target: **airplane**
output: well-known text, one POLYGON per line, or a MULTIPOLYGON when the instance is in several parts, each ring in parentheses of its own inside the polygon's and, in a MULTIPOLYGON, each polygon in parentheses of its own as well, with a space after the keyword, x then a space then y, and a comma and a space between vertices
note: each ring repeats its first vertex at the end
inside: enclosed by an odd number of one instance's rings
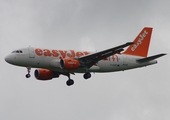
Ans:
POLYGON ((30 73, 31 68, 37 68, 34 72, 35 78, 39 80, 45 81, 50 80, 54 78, 58 78, 60 75, 64 75, 68 77, 66 84, 69 86, 73 85, 74 83, 70 76, 71 74, 80 73, 84 73, 83 77, 88 80, 91 76, 91 72, 98 73, 104 73, 109 72, 122 71, 130 69, 133 69, 150 65, 158 63, 156 59, 165 55, 164 53, 151 56, 147 57, 152 32, 152 28, 150 27, 144 27, 142 30, 134 40, 133 42, 129 42, 112 48, 97 52, 80 51, 72 50, 62 50, 50 49, 42 48, 30 47, 14 50, 12 53, 5 57, 5 61, 13 65, 24 67, 26 67, 28 73, 26 74, 26 78, 29 78, 31 76, 30 73), (125 51, 124 50, 125 47, 128 47, 125 51))

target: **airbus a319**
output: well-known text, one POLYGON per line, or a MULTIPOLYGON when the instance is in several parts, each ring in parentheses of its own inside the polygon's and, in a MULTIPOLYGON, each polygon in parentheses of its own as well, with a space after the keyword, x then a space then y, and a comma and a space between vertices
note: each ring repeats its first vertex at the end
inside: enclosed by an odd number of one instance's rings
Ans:
POLYGON ((36 79, 44 81, 54 79, 52 78, 57 78, 61 75, 64 75, 68 77, 66 84, 69 86, 73 85, 74 83, 70 76, 72 74, 79 73, 83 73, 84 75, 83 74, 84 79, 89 79, 91 76, 91 72, 100 73, 120 71, 137 68, 154 64, 158 63, 156 59, 162 56, 167 55, 165 54, 159 54, 147 57, 150 41, 152 32, 152 28, 148 27, 145 27, 134 40, 133 42, 128 42, 124 44, 108 49, 98 52, 81 51, 71 50, 61 50, 53 49, 39 48, 29 47, 16 50, 15 49, 12 53, 5 57, 5 61, 13 65, 21 66, 22 67, 26 67, 28 72, 26 75, 26 79, 30 77, 30 72, 31 68, 37 68, 34 73, 36 79), (125 51, 124 50, 125 47, 128 47, 125 51))

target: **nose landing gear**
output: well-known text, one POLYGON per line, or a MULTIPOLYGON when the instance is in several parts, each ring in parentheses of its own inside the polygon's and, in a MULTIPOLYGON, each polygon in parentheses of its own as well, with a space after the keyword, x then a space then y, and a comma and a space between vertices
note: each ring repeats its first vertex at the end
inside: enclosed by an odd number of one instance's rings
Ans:
POLYGON ((31 67, 26 67, 27 69, 28 74, 25 75, 26 78, 30 78, 31 74, 30 76, 31 67))
POLYGON ((31 75, 30 74, 26 74, 26 78, 29 78, 31 75))

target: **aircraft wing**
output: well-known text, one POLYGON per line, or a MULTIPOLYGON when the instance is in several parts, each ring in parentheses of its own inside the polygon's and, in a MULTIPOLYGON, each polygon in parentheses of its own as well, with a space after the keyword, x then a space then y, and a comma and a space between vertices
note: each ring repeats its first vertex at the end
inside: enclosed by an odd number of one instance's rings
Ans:
POLYGON ((128 43, 119 46, 108 49, 98 52, 87 55, 79 58, 78 59, 82 65, 82 67, 86 67, 89 68, 95 64, 99 61, 108 57, 114 54, 119 53, 124 50, 123 48, 128 46, 134 43, 132 42, 126 42, 128 43))

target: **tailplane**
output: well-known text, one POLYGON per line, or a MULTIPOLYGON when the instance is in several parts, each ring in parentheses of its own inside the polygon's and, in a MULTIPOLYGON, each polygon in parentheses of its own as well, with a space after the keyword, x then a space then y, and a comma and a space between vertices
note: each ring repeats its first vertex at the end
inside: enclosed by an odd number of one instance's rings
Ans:
POLYGON ((164 53, 160 54, 159 54, 152 56, 140 59, 139 59, 136 61, 140 63, 147 62, 148 62, 163 56, 167 54, 162 54, 164 53))
POLYGON ((150 43, 151 36, 152 32, 152 28, 148 27, 147 27, 143 28, 143 29, 135 39, 134 42, 134 44, 130 45, 127 49, 123 54, 133 55, 136 56, 147 57, 149 47, 150 43))

